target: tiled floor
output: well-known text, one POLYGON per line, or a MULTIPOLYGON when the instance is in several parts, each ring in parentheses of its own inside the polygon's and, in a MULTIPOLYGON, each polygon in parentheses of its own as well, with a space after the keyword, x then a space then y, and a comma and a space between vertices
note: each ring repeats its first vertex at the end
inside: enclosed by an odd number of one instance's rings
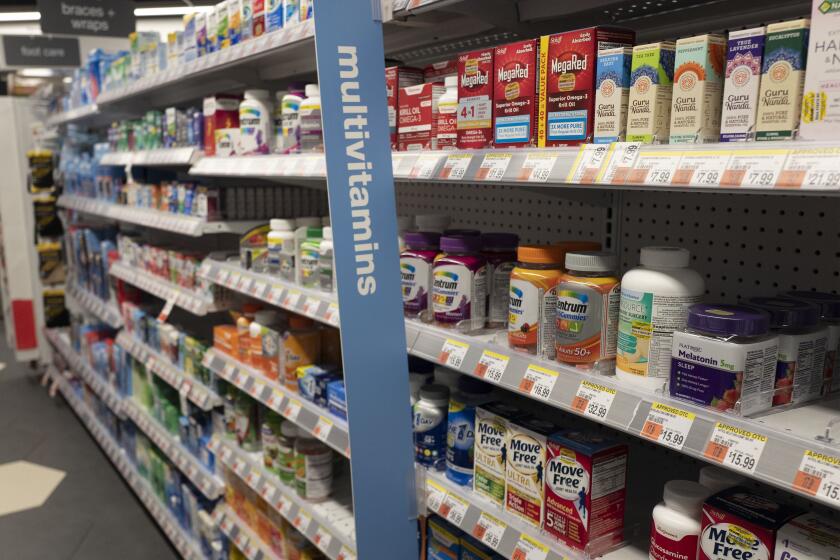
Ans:
POLYGON ((39 384, 36 375, 24 365, 15 363, 5 344, 5 338, 0 335, 0 363, 7 364, 0 372, 0 465, 22 460, 66 473, 42 506, 0 516, 0 560, 167 560, 179 558, 177 554, 132 492, 60 396, 53 400, 39 384))

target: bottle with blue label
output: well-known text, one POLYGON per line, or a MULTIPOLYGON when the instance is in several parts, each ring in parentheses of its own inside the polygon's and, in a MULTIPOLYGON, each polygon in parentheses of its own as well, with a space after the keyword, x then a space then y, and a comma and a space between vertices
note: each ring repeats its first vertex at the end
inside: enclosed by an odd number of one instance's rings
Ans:
POLYGON ((439 384, 431 384, 422 386, 419 393, 419 400, 413 405, 413 426, 415 450, 415 459, 417 463, 438 470, 443 470, 446 464, 447 438, 447 418, 450 392, 447 386, 439 384))
POLYGON ((265 15, 265 27, 267 33, 281 29, 284 25, 284 0, 266 0, 267 9, 265 15))
POLYGON ((447 435, 446 458, 446 477, 456 483, 462 485, 472 485, 474 466, 475 407, 490 402, 493 397, 491 386, 475 378, 463 376, 458 380, 458 390, 449 400, 447 435))

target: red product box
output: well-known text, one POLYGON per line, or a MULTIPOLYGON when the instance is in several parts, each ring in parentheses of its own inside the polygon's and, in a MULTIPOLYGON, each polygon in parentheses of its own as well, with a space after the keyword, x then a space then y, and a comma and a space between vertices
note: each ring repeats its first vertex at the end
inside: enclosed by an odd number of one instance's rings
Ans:
POLYGON ((572 548, 595 554, 622 542, 623 538, 628 450, 626 445, 615 442, 599 434, 569 429, 550 436, 547 443, 545 478, 545 513, 543 529, 572 548))
POLYGON ((534 144, 536 127, 535 113, 538 100, 536 94, 538 67, 537 61, 538 43, 536 39, 532 39, 497 47, 494 54, 494 68, 495 74, 493 119, 494 139, 495 146, 529 146, 534 144))
POLYGON ((433 63, 424 67, 423 72, 425 82, 439 82, 444 81, 447 76, 458 76, 458 62, 456 58, 444 61, 433 63))
POLYGON ((239 128, 239 105, 241 101, 241 97, 228 95, 217 95, 203 99, 204 133, 204 149, 205 155, 210 156, 215 155, 216 151, 216 131, 221 130, 235 128, 239 128))
POLYGON ((593 141, 595 86, 597 55, 600 50, 633 45, 635 38, 634 31, 617 28, 591 27, 578 30, 543 36, 540 40, 540 65, 538 135, 539 147, 576 145, 593 141))
POLYGON ((458 130, 458 149, 472 149, 488 147, 493 143, 493 96, 494 82, 492 78, 494 69, 494 49, 483 49, 459 55, 458 60, 458 93, 459 101, 457 126, 458 130))
POLYGON ((399 92, 398 131, 398 149, 402 151, 409 150, 433 150, 437 148, 436 138, 438 113, 438 100, 445 91, 443 83, 434 82, 401 88, 399 92))
POLYGON ((389 128, 390 132, 392 149, 397 149, 397 115, 399 104, 398 100, 400 87, 402 88, 423 83, 423 72, 421 69, 406 67, 392 66, 385 68, 386 86, 389 128))

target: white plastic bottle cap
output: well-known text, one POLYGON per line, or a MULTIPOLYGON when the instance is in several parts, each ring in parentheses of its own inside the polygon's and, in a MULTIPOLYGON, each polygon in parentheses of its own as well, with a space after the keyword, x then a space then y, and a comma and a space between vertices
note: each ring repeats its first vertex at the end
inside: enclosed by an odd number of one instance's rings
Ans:
POLYGON ((270 98, 270 94, 268 90, 260 89, 250 89, 244 91, 244 99, 254 99, 264 101, 268 100, 270 98))
POLYGON ((322 223, 321 218, 317 217, 302 217, 296 219, 296 227, 320 227, 322 223))
POLYGON ((445 85, 447 88, 456 87, 458 86, 458 76, 447 76, 444 81, 445 85))
POLYGON ((702 468, 699 475, 699 483, 714 493, 718 492, 725 489, 737 486, 745 480, 745 477, 731 471, 718 467, 709 465, 702 468))
POLYGON ((305 97, 316 97, 320 96, 319 84, 306 84, 305 89, 305 97))
POLYGON ((254 321, 260 325, 268 327, 275 325, 279 322, 280 315, 277 311, 273 310, 262 310, 256 312, 254 321))
POLYGON ((279 219, 275 218, 270 220, 270 229, 276 231, 292 231, 296 228, 295 219, 279 219))
POLYGON ((322 229, 322 239, 327 240, 331 240, 333 239, 332 230, 331 226, 324 226, 322 229))
POLYGON ((684 268, 689 266, 691 257, 690 252, 686 249, 678 247, 643 247, 640 252, 640 265, 651 268, 684 268))
POLYGON ((450 217, 445 214, 421 214, 414 217, 419 231, 429 231, 442 233, 450 224, 450 217))
POLYGON ((413 227, 413 216, 397 216, 397 228, 399 232, 407 231, 413 227))
POLYGON ((616 266, 616 258, 613 253, 598 251, 585 251, 583 252, 571 252, 566 254, 565 259, 565 268, 571 271, 594 272, 607 272, 615 270, 616 266))
POLYGON ((690 516, 696 516, 702 508, 702 504, 710 494, 710 490, 704 486, 697 482, 686 480, 673 480, 666 483, 664 488, 663 497, 665 503, 668 507, 682 512, 690 516))

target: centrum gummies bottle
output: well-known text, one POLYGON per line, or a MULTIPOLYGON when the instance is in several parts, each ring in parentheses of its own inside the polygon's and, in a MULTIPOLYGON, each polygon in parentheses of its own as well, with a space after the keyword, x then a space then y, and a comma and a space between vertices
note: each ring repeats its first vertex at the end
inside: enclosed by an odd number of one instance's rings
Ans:
POLYGON ((433 272, 432 300, 435 323, 444 328, 456 328, 465 332, 481 329, 485 321, 486 291, 486 260, 480 253, 482 239, 478 236, 467 236, 461 237, 445 236, 440 239, 441 254, 434 259, 433 272))
POLYGON ((432 271, 434 260, 439 252, 440 234, 433 232, 406 232, 404 236, 406 247, 400 257, 400 266, 404 314, 408 317, 417 317, 424 314, 429 307, 429 296, 432 284, 432 271))

